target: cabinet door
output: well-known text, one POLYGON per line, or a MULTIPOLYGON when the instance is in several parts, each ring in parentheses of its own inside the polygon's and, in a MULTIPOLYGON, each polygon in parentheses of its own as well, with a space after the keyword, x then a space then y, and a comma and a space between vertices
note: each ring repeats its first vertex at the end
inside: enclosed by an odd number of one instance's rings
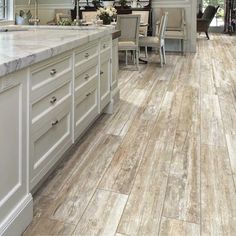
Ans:
POLYGON ((112 72, 111 85, 111 89, 114 90, 118 85, 118 71, 119 67, 118 52, 118 39, 114 39, 116 40, 113 40, 112 45, 112 72))
MULTIPOLYGON (((27 100, 26 83, 26 79, 24 72, 18 72, 19 74, 15 75, 11 75, 0 78, 0 235, 2 230, 1 226, 4 228, 3 222, 9 217, 11 217, 22 201, 27 195, 27 182, 26 178, 27 172, 26 165, 27 167, 26 154, 26 127, 27 117, 26 104, 27 100)), ((6 227, 9 227, 8 221, 6 227)))
POLYGON ((83 93, 80 94, 79 92, 75 94, 75 106, 74 111, 75 115, 74 119, 75 135, 74 133, 75 139, 76 139, 81 136, 82 133, 86 130, 93 120, 97 117, 98 113, 98 97, 97 86, 98 85, 87 88, 83 93))
POLYGON ((102 111, 106 105, 110 102, 110 57, 106 57, 106 59, 105 60, 101 60, 100 75, 100 111, 102 111))

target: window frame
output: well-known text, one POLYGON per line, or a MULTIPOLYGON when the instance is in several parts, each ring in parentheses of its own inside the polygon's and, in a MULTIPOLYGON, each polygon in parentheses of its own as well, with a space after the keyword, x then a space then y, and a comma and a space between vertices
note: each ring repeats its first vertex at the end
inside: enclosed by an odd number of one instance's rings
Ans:
POLYGON ((4 14, 4 18, 0 18, 0 25, 3 24, 10 23, 14 23, 14 0, 3 0, 4 4, 4 10, 5 8, 4 14))

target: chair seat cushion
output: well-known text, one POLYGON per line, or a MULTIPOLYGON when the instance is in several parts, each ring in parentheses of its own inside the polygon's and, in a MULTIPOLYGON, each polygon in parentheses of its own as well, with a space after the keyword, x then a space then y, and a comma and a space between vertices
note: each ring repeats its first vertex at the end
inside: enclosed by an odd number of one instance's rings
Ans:
POLYGON ((168 39, 183 39, 185 38, 184 31, 166 31, 165 34, 165 38, 168 39))
POLYGON ((158 47, 160 46, 160 42, 158 37, 154 37, 150 36, 148 37, 140 37, 139 40, 139 46, 145 46, 154 47, 158 47))

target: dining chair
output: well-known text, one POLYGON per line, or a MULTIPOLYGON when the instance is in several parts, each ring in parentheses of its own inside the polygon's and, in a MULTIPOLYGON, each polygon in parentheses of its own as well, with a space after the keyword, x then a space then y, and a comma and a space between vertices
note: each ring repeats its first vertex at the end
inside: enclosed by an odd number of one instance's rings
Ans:
MULTIPOLYGON (((159 31, 158 33, 157 31, 155 36, 140 37, 139 40, 139 46, 141 47, 145 47, 145 46, 154 48, 159 49, 160 60, 161 68, 163 65, 163 61, 164 59, 164 64, 166 64, 165 45, 165 34, 167 22, 168 14, 168 12, 165 12, 161 19, 159 31)), ((159 22, 158 23, 159 25, 159 22)))
MULTIPOLYGON (((132 14, 136 15, 140 15, 141 16, 140 21, 140 25, 139 32, 140 36, 142 36, 146 37, 148 32, 149 15, 149 11, 132 11, 132 14)), ((148 55, 147 52, 147 47, 145 47, 145 55, 146 59, 148 55)))
POLYGON ((139 69, 139 35, 140 19, 140 15, 125 14, 123 15, 117 15, 117 24, 116 28, 121 31, 121 35, 118 42, 118 50, 121 51, 125 51, 125 59, 126 65, 128 64, 127 59, 127 52, 131 50, 134 54, 137 68, 139 69))

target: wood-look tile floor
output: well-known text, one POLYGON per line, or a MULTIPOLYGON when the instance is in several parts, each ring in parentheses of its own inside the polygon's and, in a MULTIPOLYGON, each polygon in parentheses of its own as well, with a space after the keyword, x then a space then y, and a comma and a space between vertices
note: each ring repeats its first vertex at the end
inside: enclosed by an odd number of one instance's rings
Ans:
POLYGON ((34 197, 34 219, 23 236, 49 235, 114 236, 143 236, 172 235, 176 236, 219 235, 236 236, 236 191, 235 187, 236 175, 236 37, 214 34, 209 41, 204 38, 198 38, 196 54, 184 56, 178 55, 168 55, 168 64, 162 68, 156 63, 159 59, 153 54, 149 65, 140 65, 140 72, 121 70, 119 74, 119 84, 121 91, 121 98, 117 111, 112 115, 103 115, 86 134, 77 146, 53 173, 34 197))

